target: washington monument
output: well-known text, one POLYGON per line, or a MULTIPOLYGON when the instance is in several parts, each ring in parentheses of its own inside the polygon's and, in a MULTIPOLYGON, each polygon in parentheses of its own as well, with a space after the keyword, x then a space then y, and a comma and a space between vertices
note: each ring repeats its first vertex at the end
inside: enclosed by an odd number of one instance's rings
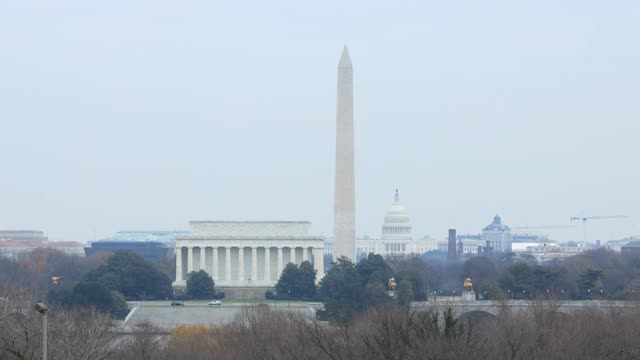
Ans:
POLYGON ((338 67, 337 96, 336 139, 335 201, 334 216, 334 259, 344 256, 355 262, 355 192, 354 159, 354 126, 353 103, 353 69, 346 45, 342 53, 338 67))

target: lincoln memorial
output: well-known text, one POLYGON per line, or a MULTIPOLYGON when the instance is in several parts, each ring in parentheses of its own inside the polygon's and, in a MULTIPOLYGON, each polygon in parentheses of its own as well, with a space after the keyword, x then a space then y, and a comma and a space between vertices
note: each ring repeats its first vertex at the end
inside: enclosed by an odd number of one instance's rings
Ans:
POLYGON ((193 271, 205 270, 214 279, 216 286, 229 287, 271 287, 275 285, 287 263, 301 264, 304 260, 311 262, 316 270, 316 280, 319 281, 324 275, 323 252, 324 240, 322 236, 311 235, 311 222, 293 221, 190 221, 191 234, 176 236, 176 280, 173 285, 177 288, 185 288, 187 274, 193 271))

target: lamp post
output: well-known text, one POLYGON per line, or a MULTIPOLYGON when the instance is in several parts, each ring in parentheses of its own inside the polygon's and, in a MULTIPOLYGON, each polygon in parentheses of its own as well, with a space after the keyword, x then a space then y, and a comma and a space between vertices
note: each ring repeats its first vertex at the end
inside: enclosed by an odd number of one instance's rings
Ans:
POLYGON ((42 315, 43 321, 43 332, 42 353, 42 358, 43 360, 47 360, 47 313, 48 309, 46 305, 43 303, 38 303, 36 304, 35 304, 34 308, 38 313, 42 315))

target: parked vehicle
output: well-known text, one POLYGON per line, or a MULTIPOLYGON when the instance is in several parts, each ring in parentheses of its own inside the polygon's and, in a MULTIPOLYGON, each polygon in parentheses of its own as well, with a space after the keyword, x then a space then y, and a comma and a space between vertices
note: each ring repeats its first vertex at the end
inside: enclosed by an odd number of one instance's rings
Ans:
POLYGON ((184 303, 181 301, 174 300, 172 301, 171 301, 170 305, 173 306, 184 306, 184 303))

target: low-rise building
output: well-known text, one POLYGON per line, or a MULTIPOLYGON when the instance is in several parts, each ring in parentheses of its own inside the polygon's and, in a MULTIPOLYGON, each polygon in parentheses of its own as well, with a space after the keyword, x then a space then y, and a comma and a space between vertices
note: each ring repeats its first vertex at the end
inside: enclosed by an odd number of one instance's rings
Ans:
MULTIPOLYGON (((478 254, 478 248, 484 248, 487 242, 479 239, 468 238, 457 236, 456 250, 459 255, 470 254, 478 254)), ((448 252, 448 241, 442 240, 437 242, 437 250, 443 252, 448 252)))
POLYGON ((171 257, 174 253, 174 247, 170 246, 166 243, 155 241, 121 241, 103 240, 90 243, 90 246, 85 248, 85 252, 87 256, 93 255, 99 253, 103 253, 108 255, 112 255, 119 251, 130 251, 152 262, 163 260, 171 257))
POLYGON ((622 246, 621 247, 621 253, 623 256, 636 257, 640 257, 640 240, 633 240, 622 246))
POLYGON ((42 231, 32 230, 0 230, 0 240, 9 241, 47 241, 48 239, 42 231))
POLYGON ((153 262, 169 258, 175 254, 175 243, 177 235, 184 235, 189 234, 189 231, 179 230, 126 230, 119 231, 109 238, 97 241, 91 242, 85 251, 88 256, 97 253, 105 253, 111 255, 120 250, 131 251, 144 258, 153 262))
POLYGON ((538 246, 528 247, 526 252, 534 256, 539 263, 555 259, 561 259, 573 256, 582 253, 586 251, 592 250, 592 247, 586 246, 582 243, 578 243, 577 246, 562 246, 555 244, 545 244, 538 246))
POLYGON ((41 241, 24 241, 0 240, 0 256, 9 257, 7 258, 17 259, 23 256, 28 256, 33 250, 45 248, 58 250, 70 255, 84 256, 84 244, 77 242, 63 242, 41 241))

